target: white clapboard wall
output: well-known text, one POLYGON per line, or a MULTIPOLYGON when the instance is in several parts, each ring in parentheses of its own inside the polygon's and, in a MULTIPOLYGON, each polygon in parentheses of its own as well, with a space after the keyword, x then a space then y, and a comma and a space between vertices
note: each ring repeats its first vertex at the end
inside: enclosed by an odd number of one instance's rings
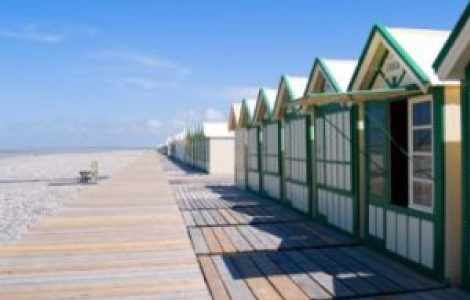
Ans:
POLYGON ((392 207, 382 207, 378 205, 369 204, 368 209, 368 214, 369 224, 368 229, 369 235, 385 242, 386 249, 396 254, 413 261, 430 269, 433 269, 435 264, 434 259, 435 254, 434 251, 435 247, 434 243, 435 233, 434 222, 430 219, 414 216, 400 212, 392 207))
POLYGON ((318 207, 318 214, 325 217, 328 223, 348 232, 353 233, 354 229, 354 218, 357 218, 354 213, 354 202, 352 182, 352 154, 351 109, 337 106, 333 107, 318 108, 315 117, 315 155, 316 183, 318 207))
POLYGON ((294 207, 306 213, 309 213, 309 204, 310 200, 309 189, 310 189, 308 179, 307 168, 308 160, 307 145, 308 117, 304 116, 286 120, 284 129, 285 131, 285 157, 284 155, 285 175, 286 180, 285 187, 286 189, 285 194, 287 199, 292 205, 294 207))
POLYGON ((236 129, 235 136, 235 179, 236 185, 240 188, 245 189, 246 187, 246 131, 244 128, 236 129))
POLYGON ((279 146, 279 123, 275 123, 265 124, 262 129, 263 133, 262 148, 262 182, 263 186, 262 189, 264 193, 276 199, 281 199, 281 182, 279 160, 279 155, 280 151, 279 146))
POLYGON ((248 130, 248 139, 247 143, 248 153, 248 186, 250 190, 259 192, 260 190, 259 181, 260 183, 259 162, 259 140, 258 133, 259 127, 249 127, 248 130))

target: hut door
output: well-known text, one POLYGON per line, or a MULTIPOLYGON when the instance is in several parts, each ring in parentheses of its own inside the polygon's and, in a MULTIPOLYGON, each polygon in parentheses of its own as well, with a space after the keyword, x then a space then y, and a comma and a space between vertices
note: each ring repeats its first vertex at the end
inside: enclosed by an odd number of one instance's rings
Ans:
POLYGON ((308 179, 308 152, 309 148, 308 144, 309 130, 309 116, 298 116, 287 119, 285 125, 285 154, 284 158, 285 162, 285 191, 287 201, 291 203, 292 206, 306 213, 310 213, 310 182, 308 179))
POLYGON ((331 105, 318 108, 315 114, 315 132, 316 176, 317 214, 328 223, 343 230, 352 234, 355 233, 355 223, 357 218, 354 191, 353 176, 353 154, 354 148, 353 144, 352 131, 353 126, 352 117, 353 109, 346 107, 335 105, 331 105))
POLYGON ((279 140, 279 125, 276 121, 275 123, 268 123, 263 126, 262 160, 262 174, 263 172, 262 180, 263 192, 269 196, 277 199, 281 199, 280 171, 279 157, 280 153, 279 140))
POLYGON ((239 188, 246 189, 246 170, 245 147, 245 129, 238 129, 235 134, 236 159, 235 170, 236 184, 239 188))
POLYGON ((248 187, 253 191, 259 192, 260 188, 260 183, 259 162, 259 138, 258 134, 259 128, 257 127, 249 127, 248 130, 248 187))

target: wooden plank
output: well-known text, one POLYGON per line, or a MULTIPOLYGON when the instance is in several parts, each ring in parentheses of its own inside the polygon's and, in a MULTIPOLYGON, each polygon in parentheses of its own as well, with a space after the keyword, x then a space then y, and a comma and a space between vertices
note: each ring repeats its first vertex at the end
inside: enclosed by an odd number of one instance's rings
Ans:
POLYGON ((264 246, 265 251, 266 250, 275 250, 277 249, 277 245, 271 238, 271 234, 267 229, 269 228, 265 227, 264 227, 260 224, 258 225, 254 225, 248 226, 249 230, 259 239, 264 246))
POLYGON ((304 255, 298 251, 289 251, 285 253, 286 257, 290 258, 293 262, 297 264, 303 271, 307 273, 325 289, 330 294, 336 297, 351 297, 356 295, 356 293, 347 287, 343 282, 339 281, 313 261, 309 259, 304 255))
POLYGON ((203 235, 200 228, 196 228, 192 227, 194 228, 189 228, 189 234, 193 243, 194 248, 196 253, 199 254, 207 254, 209 253, 209 249, 207 245, 203 235))
POLYGON ((192 211, 191 212, 192 216, 196 226, 205 226, 206 224, 205 220, 204 219, 201 215, 199 211, 200 210, 194 210, 192 211))
POLYGON ((191 226, 195 226, 195 223, 190 212, 188 211, 183 211, 181 212, 186 225, 186 226, 190 227, 191 226))
POLYGON ((377 256, 370 253, 367 255, 356 247, 348 247, 339 250, 344 254, 348 255, 353 258, 362 263, 368 265, 372 269, 383 276, 394 282, 402 287, 402 291, 419 290, 428 287, 410 277, 406 277, 400 272, 394 268, 392 268, 387 265, 383 263, 385 259, 377 259, 377 256))
POLYGON ((223 227, 224 231, 226 232, 229 237, 231 241, 236 247, 238 252, 244 252, 253 251, 254 248, 250 245, 250 244, 241 234, 236 227, 223 227))
POLYGON ((211 228, 212 229, 222 248, 224 253, 232 253, 237 252, 236 248, 230 240, 229 238, 223 229, 224 228, 218 227, 211 228))
POLYGON ((200 229, 202 230, 202 231, 211 254, 218 254, 223 252, 222 248, 219 243, 217 239, 213 233, 211 227, 204 227, 200 229))
POLYGON ((368 266, 357 261, 339 251, 335 248, 330 248, 325 251, 321 252, 328 256, 332 259, 340 261, 342 265, 346 266, 349 269, 368 282, 373 285, 383 293, 391 293, 401 291, 401 287, 395 283, 377 273, 368 266))
POLYGON ((332 299, 332 296, 320 285, 309 276, 299 267, 295 264, 289 259, 284 256, 281 252, 273 252, 267 254, 268 258, 287 275, 292 279, 307 296, 311 299, 332 299))
POLYGON ((226 223, 225 219, 220 213, 218 209, 217 210, 213 210, 209 211, 213 218, 216 222, 216 225, 226 225, 226 223))
POLYGON ((231 260, 227 257, 222 258, 222 256, 218 255, 212 258, 215 265, 232 299, 257 300, 253 294, 248 287, 237 269, 231 260))
POLYGON ((214 219, 209 210, 201 210, 200 212, 206 222, 206 225, 210 226, 214 226, 217 225, 217 221, 214 219))
POLYGON ((270 283, 258 269, 255 265, 250 259, 248 255, 240 254, 231 257, 239 272, 257 299, 262 300, 282 300, 281 296, 277 292, 270 283))
POLYGON ((198 258, 200 263, 212 296, 214 300, 231 300, 219 274, 211 258, 207 256, 202 256, 198 258))
POLYGON ((266 250, 265 246, 256 236, 249 228, 249 225, 239 225, 241 226, 237 226, 237 228, 243 236, 250 244, 255 250, 259 251, 266 250))
POLYGON ((362 296, 378 294, 379 290, 374 286, 365 281, 354 272, 353 272, 341 264, 339 259, 334 260, 336 261, 331 260, 328 256, 324 255, 320 250, 305 250, 301 252, 324 269, 333 276, 339 281, 343 283, 347 286, 357 294, 362 296))
POLYGON ((219 210, 220 214, 225 218, 226 223, 230 225, 234 225, 238 223, 236 219, 234 218, 230 212, 230 210, 222 209, 223 210, 219 210))
POLYGON ((285 275, 281 269, 279 268, 269 259, 265 253, 254 253, 250 256, 257 266, 281 295, 284 299, 289 300, 307 300, 308 296, 295 284, 289 276, 285 275))

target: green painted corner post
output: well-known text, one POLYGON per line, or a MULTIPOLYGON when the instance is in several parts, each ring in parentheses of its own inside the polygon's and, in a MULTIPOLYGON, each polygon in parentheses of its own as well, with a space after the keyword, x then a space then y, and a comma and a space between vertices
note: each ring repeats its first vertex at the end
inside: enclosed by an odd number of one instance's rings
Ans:
POLYGON ((306 135, 305 139, 306 143, 306 166, 308 190, 308 196, 309 202, 308 215, 311 216, 313 215, 314 204, 313 203, 313 177, 312 170, 313 170, 312 166, 313 162, 311 150, 311 146, 312 142, 311 140, 312 136, 311 129, 312 119, 311 121, 311 116, 307 114, 305 117, 306 135))
POLYGON ((434 147, 435 151, 434 168, 435 172, 434 176, 435 180, 435 201, 434 215, 435 225, 435 237, 434 241, 435 245, 435 259, 434 272, 433 272, 437 279, 444 280, 445 276, 444 272, 445 250, 446 245, 445 240, 445 165, 445 141, 444 137, 445 127, 444 111, 445 97, 445 87, 436 87, 431 90, 433 97, 433 114, 435 131, 434 129, 434 147))
POLYGON ((282 126, 281 121, 275 121, 277 122, 278 134, 278 162, 279 182, 279 201, 283 203, 283 195, 284 191, 283 184, 283 174, 284 172, 282 154, 282 126))
POLYGON ((310 168, 308 171, 311 177, 309 180, 311 189, 310 201, 311 203, 311 216, 317 219, 318 213, 318 205, 317 182, 317 170, 316 166, 317 166, 316 144, 316 138, 315 121, 317 110, 315 106, 310 114, 310 132, 309 136, 308 145, 310 148, 308 152, 311 156, 311 158, 308 164, 310 168))
POLYGON ((358 107, 355 105, 350 108, 351 117, 350 119, 351 137, 352 141, 351 142, 351 168, 352 178, 351 182, 353 202, 353 236, 360 237, 360 222, 359 218, 361 217, 360 211, 359 194, 359 186, 360 182, 358 179, 360 174, 358 169, 359 163, 359 153, 358 149, 359 143, 358 144, 359 132, 359 112, 358 107))
MULTIPOLYGON (((463 226, 462 235, 462 283, 466 288, 470 289, 470 219, 470 188, 468 184, 470 181, 470 159, 469 155, 462 155, 462 228, 463 226)), ((470 101, 470 65, 467 65, 465 72, 465 78, 461 81, 461 86, 462 136, 462 153, 468 154, 470 150, 470 114, 470 103, 467 101, 470 101)))
POLYGON ((260 126, 256 126, 257 142, 257 150, 258 170, 258 185, 259 183, 258 193, 264 195, 263 182, 263 178, 262 157, 262 148, 263 138, 262 129, 262 125, 258 125, 260 126))
POLYGON ((358 133, 357 145, 358 173, 358 184, 357 199, 359 210, 358 219, 359 217, 359 232, 358 237, 361 239, 365 239, 367 233, 366 231, 368 227, 366 224, 368 224, 367 201, 367 188, 366 184, 367 174, 367 157, 363 154, 366 153, 366 143, 365 120, 365 104, 358 104, 357 110, 358 118, 356 123, 358 127, 357 131, 358 133))

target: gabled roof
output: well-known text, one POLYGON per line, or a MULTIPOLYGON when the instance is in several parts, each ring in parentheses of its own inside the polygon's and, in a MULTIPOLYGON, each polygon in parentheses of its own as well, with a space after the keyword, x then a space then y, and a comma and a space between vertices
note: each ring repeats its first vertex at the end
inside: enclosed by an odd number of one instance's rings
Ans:
POLYGON ((381 44, 387 50, 395 54, 409 75, 422 91, 426 91, 430 85, 454 84, 451 82, 444 82, 439 80, 432 67, 433 62, 439 51, 449 35, 448 31, 420 29, 396 28, 387 28, 380 25, 375 25, 372 29, 367 42, 348 88, 350 90, 355 90, 360 89, 362 82, 369 71, 369 66, 381 44))
POLYGON ((346 91, 350 82, 352 76, 357 65, 357 60, 344 60, 332 59, 316 58, 311 72, 309 78, 307 86, 305 90, 305 94, 312 93, 316 92, 315 87, 319 80, 322 78, 327 81, 333 90, 337 92, 346 91))
POLYGON ((228 126, 229 130, 235 130, 238 126, 240 117, 241 109, 241 103, 232 103, 229 114, 229 121, 228 126))
POLYGON ((266 114, 270 118, 272 114, 276 100, 277 90, 268 88, 260 88, 256 102, 255 109, 254 117, 254 121, 261 122, 266 114))
POLYGON ((287 103, 297 99, 303 96, 308 81, 308 77, 290 76, 283 75, 280 81, 276 98, 273 114, 274 118, 279 118, 285 111, 285 107, 287 103))
POLYGON ((448 79, 453 80, 461 79, 464 77, 465 69, 470 62, 470 3, 469 3, 453 29, 452 32, 437 57, 433 65, 434 69, 442 80, 448 79))
POLYGON ((248 125, 252 124, 255 111, 256 101, 257 100, 251 99, 243 99, 242 102, 240 117, 239 122, 239 127, 243 128, 248 126, 248 125))

